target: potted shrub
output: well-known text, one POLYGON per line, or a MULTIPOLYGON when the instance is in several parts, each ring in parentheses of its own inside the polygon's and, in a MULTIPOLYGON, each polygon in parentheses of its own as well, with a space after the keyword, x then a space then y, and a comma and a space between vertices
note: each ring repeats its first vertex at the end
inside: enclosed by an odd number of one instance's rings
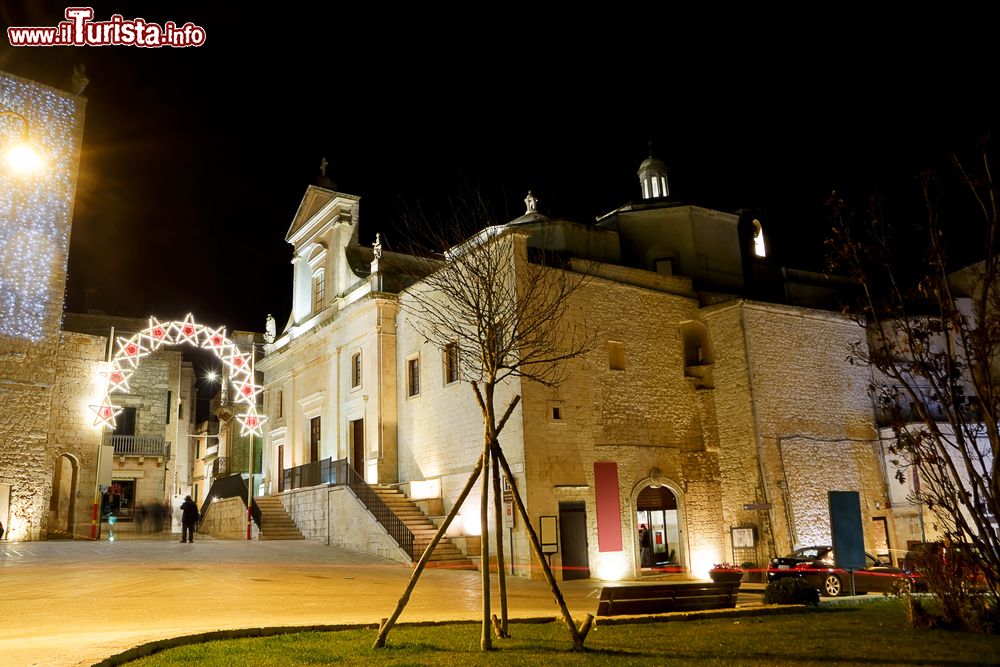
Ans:
POLYGON ((720 583, 736 583, 741 581, 744 573, 742 568, 737 565, 729 563, 719 563, 714 565, 709 571, 709 575, 713 582, 720 583))

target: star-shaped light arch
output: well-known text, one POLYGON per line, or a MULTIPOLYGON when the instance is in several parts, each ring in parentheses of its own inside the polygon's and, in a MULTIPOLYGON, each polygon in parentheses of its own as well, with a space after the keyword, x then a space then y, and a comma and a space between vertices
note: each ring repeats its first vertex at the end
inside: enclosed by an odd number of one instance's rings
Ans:
POLYGON ((149 327, 130 337, 119 337, 116 342, 117 350, 111 361, 110 370, 100 371, 104 379, 104 393, 102 403, 88 406, 95 416, 93 426, 115 429, 115 418, 124 409, 112 403, 112 394, 129 392, 128 381, 138 366, 140 359, 159 349, 162 345, 187 343, 213 351, 231 369, 230 380, 238 401, 248 404, 247 411, 236 416, 243 429, 242 435, 262 435, 262 424, 267 418, 258 414, 256 408, 256 399, 263 389, 253 381, 254 355, 245 353, 226 336, 225 327, 213 328, 195 322, 193 315, 189 314, 182 321, 162 322, 153 317, 149 317, 149 327))

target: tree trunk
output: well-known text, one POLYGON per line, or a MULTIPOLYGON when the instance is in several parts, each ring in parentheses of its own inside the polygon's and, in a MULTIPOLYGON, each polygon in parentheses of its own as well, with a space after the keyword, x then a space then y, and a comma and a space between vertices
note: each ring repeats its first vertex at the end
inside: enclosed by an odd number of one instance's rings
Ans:
POLYGON ((489 423, 485 427, 484 448, 482 458, 485 462, 482 474, 481 501, 481 553, 482 609, 481 650, 487 651, 492 649, 491 615, 489 553, 488 509, 490 478, 489 468, 491 435, 489 423))
POLYGON ((511 488, 515 504, 525 524, 532 549, 542 568, 544 576, 554 596, 571 635, 575 650, 583 650, 583 638, 575 624, 542 551, 538 538, 531 524, 517 488, 514 482, 514 477, 502 451, 498 446, 494 446, 493 451, 502 468, 511 488))
MULTIPOLYGON (((498 583, 501 611, 499 634, 501 638, 509 638, 505 561, 503 545, 503 500, 501 490, 499 465, 494 454, 492 458, 492 474, 495 515, 495 521, 498 575, 498 583)), ((499 449, 499 442, 495 446, 499 449)))
POLYGON ((410 596, 423 570, 437 545, 442 538, 470 492, 476 480, 482 471, 486 457, 481 455, 464 488, 445 520, 424 552, 408 582, 407 587, 398 602, 393 614, 381 626, 372 648, 383 648, 388 634, 407 604, 410 596))

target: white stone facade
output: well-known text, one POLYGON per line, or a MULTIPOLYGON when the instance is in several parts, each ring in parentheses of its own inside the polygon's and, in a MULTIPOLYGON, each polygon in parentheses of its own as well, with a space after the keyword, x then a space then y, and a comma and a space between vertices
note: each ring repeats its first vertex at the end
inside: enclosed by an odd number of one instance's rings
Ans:
MULTIPOLYGON (((536 212, 516 220, 519 232, 493 240, 574 253, 570 268, 592 277, 572 298, 567 317, 596 334, 597 346, 569 364, 567 380, 556 390, 513 379, 498 387, 496 406, 500 413, 516 394, 522 400, 499 438, 536 531, 543 517, 582 511, 585 518, 585 567, 590 575, 608 579, 640 578, 638 496, 649 487, 668 489, 674 498, 673 563, 683 575, 703 576, 713 562, 751 560, 760 566, 799 545, 830 542, 827 491, 859 491, 870 551, 883 549, 881 531, 891 533, 893 520, 865 369, 845 363, 847 344, 864 337, 855 323, 831 312, 742 300, 716 292, 706 297, 693 280, 658 266, 650 237, 679 262, 695 252, 726 245, 715 257, 713 289, 741 286, 737 217, 694 207, 671 207, 658 229, 655 206, 645 205, 603 220, 600 230, 548 219, 536 212), (733 528, 752 529, 753 545, 733 548, 733 528), (600 490, 606 480, 617 479, 617 488, 600 490)), ((277 494, 279 450, 285 469, 324 458, 347 459, 372 483, 391 484, 431 481, 439 486, 445 512, 451 509, 483 447, 483 420, 469 384, 447 381, 444 354, 414 328, 408 302, 428 286, 411 274, 409 283, 392 282, 392 264, 357 245, 358 199, 313 187, 308 192, 288 234, 297 258, 292 319, 260 363, 267 389, 266 485, 277 494), (319 304, 303 277, 306 266, 329 277, 319 304), (363 420, 364 452, 354 448, 356 421, 363 420), (311 445, 311 419, 321 422, 319 447, 311 445), (359 384, 354 355, 363 360, 359 384), (409 379, 419 367, 419 390, 409 379)), ((298 491, 282 492, 299 525, 314 513, 314 534, 349 539, 319 498, 312 510, 302 506, 298 491)), ((505 555, 519 574, 533 574, 525 529, 519 516, 505 528, 505 555)), ((449 532, 453 536, 474 536, 481 532, 477 483, 449 532)), ((561 544, 550 559, 557 572, 565 564, 561 544)), ((361 530, 355 547, 364 549, 361 530)))

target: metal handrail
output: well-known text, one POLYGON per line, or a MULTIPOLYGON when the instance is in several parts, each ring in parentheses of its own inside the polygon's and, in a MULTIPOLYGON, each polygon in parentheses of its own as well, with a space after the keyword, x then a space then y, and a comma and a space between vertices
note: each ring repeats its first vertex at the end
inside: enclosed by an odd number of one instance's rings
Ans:
POLYGON ((361 475, 347 464, 346 458, 343 462, 347 468, 348 486, 359 500, 364 504, 402 549, 413 559, 414 555, 414 537, 412 532, 367 483, 361 475))

